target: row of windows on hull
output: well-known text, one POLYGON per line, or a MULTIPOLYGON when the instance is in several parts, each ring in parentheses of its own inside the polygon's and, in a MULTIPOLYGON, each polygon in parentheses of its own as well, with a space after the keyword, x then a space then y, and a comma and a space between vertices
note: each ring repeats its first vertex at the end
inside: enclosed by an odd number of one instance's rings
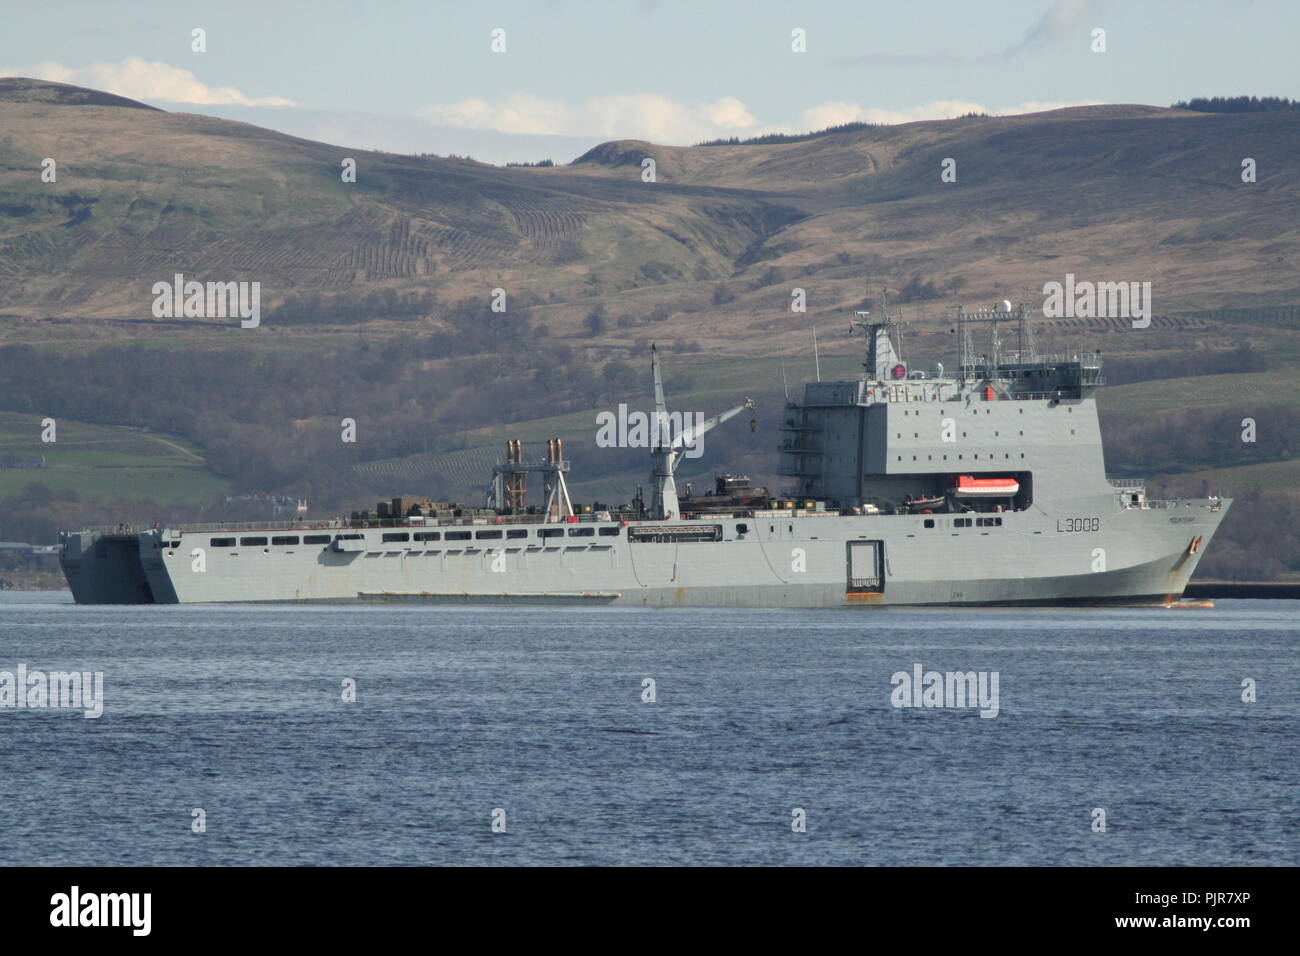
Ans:
MULTIPOLYGON (((516 539, 529 537, 528 529, 484 529, 475 531, 447 531, 387 532, 382 535, 383 543, 396 543, 412 541, 440 541, 516 539)), ((209 546, 214 548, 269 546, 328 545, 335 538, 355 540, 363 539, 362 534, 333 536, 324 534, 320 535, 252 536, 236 537, 215 537, 210 539, 209 546)), ((560 537, 566 535, 574 537, 612 536, 618 536, 621 532, 621 526, 592 527, 588 526, 573 528, 538 528, 537 536, 543 538, 560 537)), ((176 547, 180 542, 170 542, 163 546, 176 547)))
MULTIPOLYGON (((980 517, 976 519, 966 518, 957 518, 952 520, 952 527, 972 527, 972 520, 975 520, 975 527, 1002 527, 1002 517, 980 517)), ((924 519, 924 528, 928 529, 932 529, 936 527, 935 519, 924 519)))
MULTIPOLYGON (((939 416, 950 416, 955 413, 954 410, 946 408, 930 410, 937 411, 939 416)), ((915 415, 919 417, 924 413, 921 410, 911 411, 905 409, 901 412, 904 416, 915 415)), ((971 408, 970 410, 973 415, 977 415, 981 412, 979 408, 971 408)), ((992 413, 992 408, 984 408, 984 414, 988 415, 992 413)), ((1066 405, 1065 409, 1068 414, 1072 414, 1073 408, 1066 405)), ((1024 408, 1021 407, 1017 409, 1020 415, 1024 415, 1024 408)))

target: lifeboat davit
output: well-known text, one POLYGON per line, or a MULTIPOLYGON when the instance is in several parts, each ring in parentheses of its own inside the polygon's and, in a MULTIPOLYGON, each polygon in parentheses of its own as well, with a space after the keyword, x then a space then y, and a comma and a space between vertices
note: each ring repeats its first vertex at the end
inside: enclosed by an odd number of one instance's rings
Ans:
POLYGON ((987 478, 979 479, 968 475, 958 476, 956 487, 952 489, 952 494, 957 497, 974 498, 994 498, 1013 497, 1019 493, 1019 484, 1016 480, 1008 478, 987 478))

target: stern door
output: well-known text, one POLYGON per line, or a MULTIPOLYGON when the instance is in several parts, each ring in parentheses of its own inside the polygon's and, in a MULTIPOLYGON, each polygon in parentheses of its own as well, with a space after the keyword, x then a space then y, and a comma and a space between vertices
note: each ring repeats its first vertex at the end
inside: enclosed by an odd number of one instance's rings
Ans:
POLYGON ((847 571, 848 577, 847 588, 848 592, 883 592, 883 542, 878 540, 860 540, 847 542, 847 571))

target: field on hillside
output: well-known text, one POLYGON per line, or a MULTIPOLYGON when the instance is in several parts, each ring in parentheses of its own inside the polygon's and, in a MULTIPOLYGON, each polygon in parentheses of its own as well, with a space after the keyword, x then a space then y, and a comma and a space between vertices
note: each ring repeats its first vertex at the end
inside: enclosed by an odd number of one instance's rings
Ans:
POLYGON ((183 438, 127 427, 95 425, 66 419, 57 421, 55 443, 41 442, 41 417, 0 411, 0 454, 44 455, 47 467, 36 469, 0 468, 0 500, 18 493, 32 481, 54 490, 69 490, 84 498, 139 500, 148 498, 162 505, 178 501, 196 505, 228 490, 229 481, 208 471, 201 450, 183 438))

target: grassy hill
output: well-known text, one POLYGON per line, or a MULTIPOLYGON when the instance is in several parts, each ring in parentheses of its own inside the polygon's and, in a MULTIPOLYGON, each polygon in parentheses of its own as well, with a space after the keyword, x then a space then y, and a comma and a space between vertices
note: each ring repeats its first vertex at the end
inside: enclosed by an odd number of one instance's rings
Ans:
POLYGON ((29 482, 38 482, 54 490, 75 492, 79 498, 112 499, 150 499, 164 504, 178 500, 195 506, 228 489, 230 482, 210 472, 201 450, 183 437, 156 433, 142 428, 98 425, 58 418, 55 443, 41 442, 41 417, 0 411, 0 455, 41 455, 47 460, 44 468, 34 469, 0 468, 0 500, 18 494, 29 482))

